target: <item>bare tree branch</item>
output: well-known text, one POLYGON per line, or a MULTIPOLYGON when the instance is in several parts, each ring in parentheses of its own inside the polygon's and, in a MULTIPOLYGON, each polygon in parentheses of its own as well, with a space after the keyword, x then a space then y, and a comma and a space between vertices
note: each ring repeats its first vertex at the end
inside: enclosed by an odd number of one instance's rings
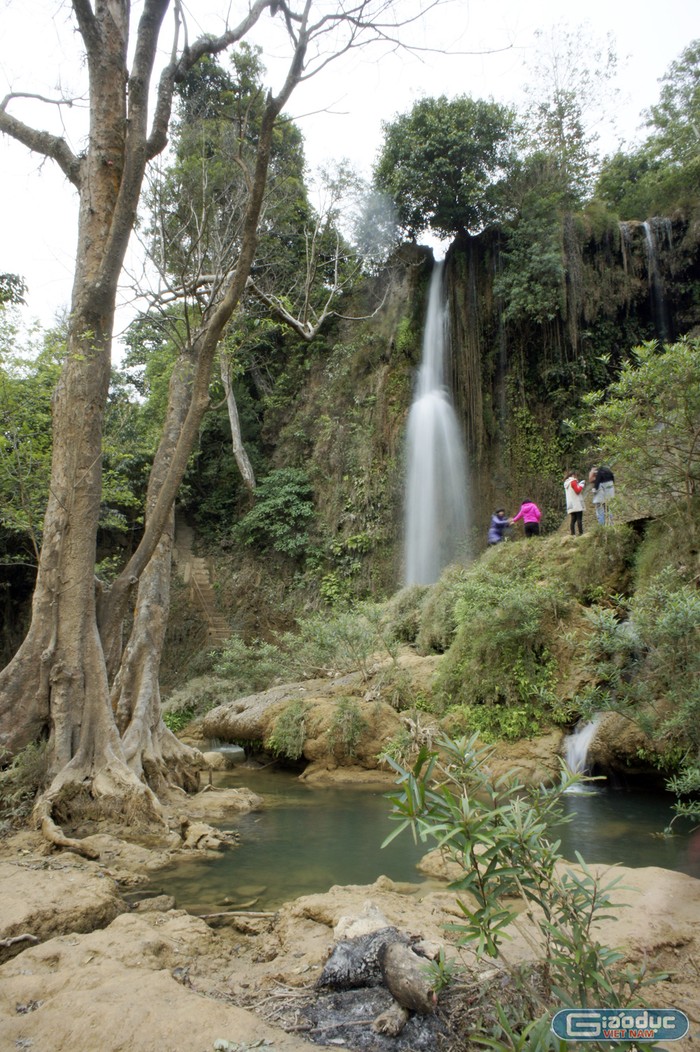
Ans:
MULTIPOLYGON (((14 98, 41 98, 27 93, 9 93, 0 104, 0 132, 4 132, 36 153, 55 160, 70 182, 79 189, 81 170, 81 161, 71 150, 66 141, 61 137, 34 128, 17 119, 7 112, 7 106, 14 98)), ((65 105, 72 105, 72 101, 66 101, 65 105)), ((60 105, 60 101, 53 104, 60 105)))

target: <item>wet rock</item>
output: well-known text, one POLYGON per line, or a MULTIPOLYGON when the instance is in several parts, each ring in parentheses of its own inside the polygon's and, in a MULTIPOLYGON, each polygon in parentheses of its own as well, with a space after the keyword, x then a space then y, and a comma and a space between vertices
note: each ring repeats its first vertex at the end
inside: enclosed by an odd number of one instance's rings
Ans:
POLYGON ((134 909, 138 912, 166 912, 175 908, 175 897, 168 895, 163 894, 143 899, 134 905, 134 909))

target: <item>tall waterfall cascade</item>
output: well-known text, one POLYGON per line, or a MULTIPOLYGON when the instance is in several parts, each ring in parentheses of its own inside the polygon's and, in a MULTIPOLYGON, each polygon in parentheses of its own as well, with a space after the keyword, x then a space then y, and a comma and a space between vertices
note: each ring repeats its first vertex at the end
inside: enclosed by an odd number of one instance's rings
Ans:
POLYGON ((446 358, 449 347, 449 317, 444 289, 444 265, 440 262, 435 264, 431 278, 422 348, 422 358, 408 420, 406 446, 407 472, 405 506, 405 584, 430 584, 436 582, 443 568, 455 560, 460 546, 465 540, 468 522, 467 469, 463 438, 446 381, 446 358))

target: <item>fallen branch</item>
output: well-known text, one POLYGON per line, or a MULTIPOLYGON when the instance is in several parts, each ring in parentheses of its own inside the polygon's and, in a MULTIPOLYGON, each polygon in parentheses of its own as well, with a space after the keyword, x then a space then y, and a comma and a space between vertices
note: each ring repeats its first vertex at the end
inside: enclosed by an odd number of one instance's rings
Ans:
POLYGON ((20 935, 0 940, 0 947, 5 948, 21 942, 26 941, 32 944, 36 944, 40 941, 38 937, 29 933, 25 933, 20 935))
POLYGON ((230 917, 259 918, 271 918, 276 915, 274 911, 251 911, 244 909, 239 910, 220 912, 204 915, 200 915, 200 919, 206 920, 230 917))

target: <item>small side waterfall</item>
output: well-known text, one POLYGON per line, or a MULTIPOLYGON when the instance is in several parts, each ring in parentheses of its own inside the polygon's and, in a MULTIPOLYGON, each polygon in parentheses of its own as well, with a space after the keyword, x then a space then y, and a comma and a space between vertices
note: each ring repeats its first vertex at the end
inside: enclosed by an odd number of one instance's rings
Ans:
POLYGON ((670 220, 651 220, 643 223, 647 261, 649 288, 653 319, 657 334, 660 340, 665 341, 670 338, 670 328, 663 284, 659 268, 657 240, 657 226, 661 223, 661 232, 665 235, 670 247, 672 245, 670 220))
POLYGON ((448 346, 448 317, 443 286, 443 263, 436 263, 431 278, 422 350, 422 359, 407 428, 407 470, 405 512, 405 584, 431 584, 437 580, 442 569, 455 559, 460 544, 465 540, 467 525, 466 461, 462 437, 445 379, 445 359, 448 346))
MULTIPOLYGON (((588 751, 603 717, 599 714, 587 722, 581 721, 570 735, 564 740, 564 759, 567 767, 572 774, 585 774, 587 769, 587 759, 588 751)), ((570 787, 570 792, 579 792, 583 790, 580 785, 570 787)))

